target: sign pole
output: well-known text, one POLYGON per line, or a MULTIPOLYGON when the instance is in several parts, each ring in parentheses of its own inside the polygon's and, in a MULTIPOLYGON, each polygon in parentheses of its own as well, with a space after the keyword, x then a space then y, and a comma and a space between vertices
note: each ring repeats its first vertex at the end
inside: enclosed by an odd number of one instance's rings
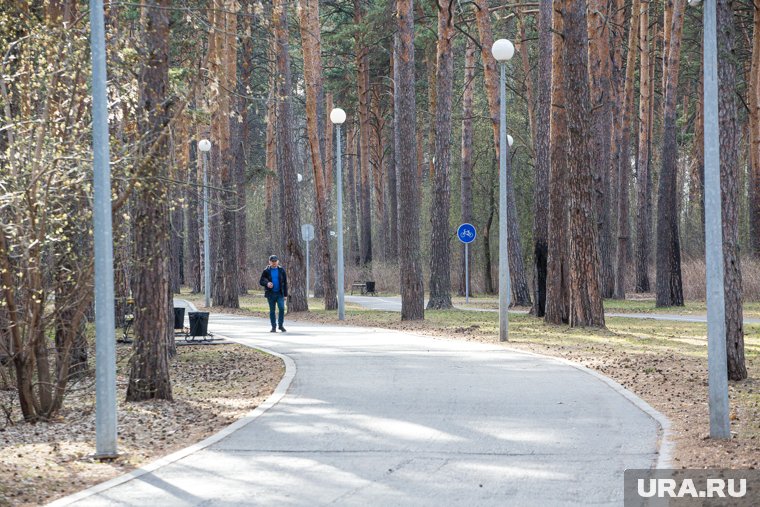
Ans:
POLYGON ((466 242, 464 246, 465 250, 465 265, 466 287, 466 303, 469 303, 469 263, 468 248, 469 244, 467 243, 466 242))
POLYGON ((310 241, 306 241, 306 295, 307 301, 309 296, 310 272, 310 246, 309 248, 310 241))

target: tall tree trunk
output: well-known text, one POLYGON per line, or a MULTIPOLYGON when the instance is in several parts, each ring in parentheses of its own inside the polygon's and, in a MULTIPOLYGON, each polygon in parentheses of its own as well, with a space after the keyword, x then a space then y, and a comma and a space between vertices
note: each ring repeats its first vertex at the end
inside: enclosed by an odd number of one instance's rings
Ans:
MULTIPOLYGON (((356 46, 357 84, 359 127, 359 141, 360 145, 359 156, 360 189, 358 200, 360 223, 360 233, 361 261, 364 266, 371 264, 373 258, 372 245, 372 230, 370 178, 370 105, 369 80, 369 62, 368 49, 365 44, 362 32, 357 31, 355 36, 356 46)), ((354 21, 357 26, 363 22, 364 16, 364 0, 354 0, 354 21)))
POLYGON ((219 122, 219 138, 217 154, 217 168, 220 178, 221 192, 219 192, 221 229, 216 251, 215 296, 214 304, 229 308, 239 308, 239 288, 238 281, 239 275, 237 253, 236 209, 238 202, 234 169, 234 149, 232 148, 231 123, 237 122, 237 118, 232 118, 233 107, 233 96, 237 80, 237 11, 239 7, 235 0, 224 0, 223 5, 223 13, 218 14, 223 27, 221 55, 223 68, 219 69, 220 87, 218 110, 213 121, 219 122))
POLYGON ((650 152, 651 121, 653 97, 653 85, 650 60, 649 14, 650 0, 641 0, 639 49, 640 59, 639 111, 638 126, 639 130, 638 139, 638 146, 636 191, 637 195, 636 217, 635 284, 635 293, 650 292, 649 267, 651 229, 650 200, 651 189, 650 184, 651 178, 649 168, 651 159, 650 152))
POLYGON ((318 0, 300 0, 299 10, 302 44, 304 56, 304 76, 306 87, 306 120, 316 195, 315 200, 316 235, 319 270, 323 287, 325 311, 337 309, 337 296, 330 245, 330 222, 327 209, 328 193, 325 178, 325 141, 324 137, 325 125, 324 97, 321 56, 321 42, 318 0))
POLYGON ((186 260, 186 282, 194 295, 201 292, 201 274, 200 253, 201 249, 199 219, 199 210, 200 202, 199 195, 202 191, 199 182, 198 174, 200 167, 198 156, 197 140, 190 141, 189 150, 189 157, 187 175, 187 183, 185 217, 186 242, 185 249, 187 253, 186 260))
POLYGON ((589 10, 587 17, 589 44, 588 50, 591 98, 591 154, 593 181, 595 189, 595 206, 598 231, 601 275, 601 288, 603 297, 612 297, 614 290, 614 277, 612 231, 613 217, 615 210, 611 204, 610 174, 612 169, 611 145, 612 117, 613 110, 612 91, 611 55, 609 41, 609 16, 607 0, 588 0, 589 10))
POLYGON ((749 105, 750 131, 749 140, 750 148, 749 193, 749 212, 750 234, 749 250, 752 255, 760 258, 760 6, 759 2, 754 2, 754 24, 749 93, 749 105))
POLYGON ((722 226, 724 270, 725 317, 728 377, 732 380, 742 380, 747 378, 747 369, 745 364, 742 296, 742 280, 738 238, 739 220, 739 136, 738 114, 735 96, 737 86, 735 54, 735 33, 732 0, 718 0, 717 5, 718 73, 719 93, 719 120, 722 226))
POLYGON ((437 49, 435 131, 435 153, 433 181, 433 197, 431 201, 431 239, 429 299, 427 309, 447 309, 452 307, 451 295, 450 248, 450 197, 451 117, 453 86, 453 59, 452 42, 455 32, 454 21, 452 17, 454 1, 450 0, 438 5, 438 36, 437 49))
POLYGON ((358 164, 358 147, 357 130, 352 123, 347 123, 346 132, 346 179, 345 186, 347 190, 346 194, 347 200, 347 218, 349 238, 349 255, 348 257, 354 266, 361 266, 361 257, 359 239, 359 222, 357 210, 357 178, 356 176, 358 164))
POLYGON ((536 108, 535 149, 536 168, 534 190, 534 210, 533 235, 535 278, 533 306, 532 313, 537 317, 544 317, 546 301, 547 265, 548 255, 549 207, 550 139, 551 80, 552 66, 552 0, 540 0, 538 25, 539 35, 538 88, 536 108))
MULTIPOLYGON (((490 16, 488 0, 474 0, 476 9, 475 13, 481 46, 481 57, 484 68, 484 77, 486 93, 493 131, 495 152, 497 160, 499 156, 499 80, 495 60, 490 53, 494 41, 490 16)), ((531 306, 530 293, 525 273, 520 244, 519 226, 517 222, 515 198, 513 185, 511 183, 511 165, 508 159, 506 165, 507 169, 508 189, 507 193, 508 209, 509 244, 507 254, 510 258, 510 274, 512 294, 512 304, 516 306, 531 306)))
POLYGON ((634 75, 638 45, 639 22, 641 7, 639 0, 633 0, 629 33, 628 50, 626 66, 625 86, 622 100, 623 104, 620 153, 618 160, 619 185, 618 190, 618 214, 617 233, 618 237, 616 254, 615 277, 615 289, 614 298, 619 299, 625 299, 625 283, 629 265, 628 254, 630 230, 629 207, 629 176, 631 172, 631 166, 629 152, 630 144, 631 118, 634 105, 633 94, 634 75))
POLYGON ((681 38, 683 23, 684 0, 675 0, 671 14, 672 26, 669 32, 669 40, 667 74, 667 85, 665 89, 662 164, 658 192, 656 300, 657 307, 672 306, 684 306, 681 276, 681 260, 678 218, 677 165, 677 90, 680 61, 681 38))
MULTIPOLYGON (((472 179, 474 162, 473 157, 473 105, 474 85, 473 81, 475 76, 476 54, 477 49, 475 44, 471 39, 467 38, 465 53, 464 78, 462 104, 461 151, 461 185, 460 198, 462 223, 473 223, 473 201, 472 179)), ((461 273, 458 295, 464 296, 466 292, 466 268, 465 257, 463 253, 460 269, 461 273)), ((473 264, 472 249, 468 249, 468 263, 471 270, 473 264)))
POLYGON ((492 168, 489 172, 487 185, 488 199, 488 214, 483 231, 483 248, 484 260, 483 265, 484 289, 485 293, 490 295, 495 294, 495 290, 493 282, 491 247, 491 233, 493 224, 493 220, 496 212, 496 204, 495 187, 498 185, 496 175, 498 174, 496 164, 496 160, 492 160, 492 168))
MULTIPOLYGON (((183 275, 184 235, 183 209, 179 204, 182 194, 182 187, 172 186, 170 193, 172 205, 170 207, 170 289, 173 294, 179 294, 181 288, 183 275)), ((179 150, 179 157, 176 156, 177 148, 174 144, 175 135, 172 135, 170 148, 169 150, 171 159, 169 164, 170 176, 174 181, 183 181, 185 177, 184 173, 186 169, 186 147, 183 142, 179 150)), ((184 129, 179 129, 180 135, 184 136, 184 129)))
POLYGON ((267 173, 265 180, 265 207, 264 212, 266 231, 266 241, 267 255, 273 254, 277 248, 278 244, 276 238, 280 237, 279 229, 280 221, 275 219, 276 209, 275 197, 277 184, 279 178, 277 170, 277 142, 276 137, 277 115, 277 108, 278 102, 275 91, 276 83, 276 74, 272 73, 270 80, 270 92, 267 103, 265 142, 265 165, 267 173))
POLYGON ((399 78, 396 84, 397 104, 397 117, 400 139, 397 148, 402 164, 398 167, 399 187, 399 222, 404 224, 404 241, 400 242, 400 256, 404 261, 404 269, 400 269, 400 281, 402 301, 402 320, 419 320, 424 318, 424 290, 420 249, 420 192, 416 161, 417 150, 415 133, 416 125, 414 35, 413 0, 397 0, 398 38, 397 65, 399 78))
POLYGON ((586 18, 586 0, 564 0, 564 28, 565 96, 575 98, 566 102, 568 133, 568 200, 570 244, 569 253, 570 283, 570 307, 569 326, 604 326, 604 313, 600 288, 598 240, 594 219, 593 179, 588 141, 592 133, 588 122, 591 115, 591 107, 589 87, 586 18))
MULTIPOLYGON (((254 64, 252 60, 254 53, 254 45, 252 37, 244 37, 241 41, 241 56, 239 64, 239 70, 240 78, 237 83, 237 96, 235 102, 238 116, 233 123, 236 127, 239 138, 234 138, 235 182, 237 197, 236 214, 235 219, 237 231, 236 240, 239 277, 238 278, 238 289, 240 295, 246 295, 251 282, 248 263, 247 206, 247 183, 246 179, 247 153, 247 148, 250 142, 250 131, 248 113, 248 88, 252 77, 254 64)), ((248 23, 255 26, 258 21, 256 17, 249 19, 246 12, 241 12, 238 19, 241 25, 248 23)))
POLYGON ((392 45, 390 60, 391 75, 392 113, 393 114, 390 132, 391 139, 389 143, 391 152, 387 173, 386 183, 387 185, 389 225, 389 255, 387 259, 390 262, 397 262, 399 249, 398 226, 398 201, 397 174, 399 163, 397 155, 397 150, 399 141, 397 123, 395 120, 397 114, 395 96, 396 98, 395 83, 397 71, 396 64, 396 43, 394 38, 392 45))
POLYGON ((160 132, 168 124, 169 112, 165 109, 169 92, 169 14, 170 0, 146 0, 141 9, 141 24, 144 28, 144 39, 147 50, 146 60, 139 76, 141 94, 140 101, 142 136, 145 142, 144 153, 150 145, 157 142, 161 144, 149 163, 149 176, 135 192, 134 219, 135 235, 140 239, 134 243, 134 267, 135 331, 134 352, 130 362, 130 376, 126 396, 127 401, 140 401, 150 399, 173 399, 169 373, 169 342, 172 331, 171 313, 172 297, 169 288, 169 225, 166 187, 168 147, 160 132))
POLYGON ((301 243, 300 218, 300 206, 291 127, 292 123, 290 102, 292 87, 290 65, 287 11, 288 0, 273 0, 273 22, 277 53, 277 166, 281 179, 283 219, 283 235, 285 243, 285 266, 288 271, 288 283, 289 295, 288 312, 308 311, 308 303, 305 291, 305 258, 301 243))
POLYGON ((561 324, 569 322, 569 277, 568 254, 567 172, 568 166, 566 149, 568 145, 566 107, 564 77, 565 71, 563 63, 563 39, 564 23, 562 11, 562 0, 554 0, 552 21, 551 88, 550 145, 549 206, 545 322, 555 324, 561 324))
POLYGON ((382 246, 374 252, 376 258, 379 254, 380 259, 385 260, 385 255, 387 248, 388 222, 383 181, 385 177, 387 159, 385 145, 385 118, 380 106, 381 96, 378 85, 372 85, 370 94, 371 98, 370 103, 372 135, 370 145, 370 161, 372 186, 374 190, 375 213, 376 221, 380 229, 375 231, 376 237, 374 243, 382 246))

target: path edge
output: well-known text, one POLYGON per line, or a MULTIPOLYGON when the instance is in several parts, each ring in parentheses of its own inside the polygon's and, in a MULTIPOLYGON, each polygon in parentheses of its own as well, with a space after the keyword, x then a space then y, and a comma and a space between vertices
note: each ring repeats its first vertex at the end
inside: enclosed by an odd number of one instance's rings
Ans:
POLYGON ((99 484, 48 503, 46 507, 60 507, 69 505, 100 493, 152 472, 162 467, 178 461, 190 455, 206 448, 222 440, 231 434, 252 422, 278 403, 286 394, 297 372, 296 364, 290 357, 259 346, 252 345, 217 334, 217 336, 227 339, 232 342, 246 346, 280 358, 285 364, 285 373, 273 393, 262 403, 243 417, 216 433, 199 442, 137 468, 131 471, 99 484))
POLYGON ((655 421, 658 426, 658 439, 657 458, 654 464, 654 469, 667 469, 672 468, 672 462, 674 445, 670 420, 663 414, 654 408, 650 404, 628 389, 609 377, 582 364, 563 358, 505 346, 504 349, 520 353, 551 359, 575 368, 600 380, 617 393, 625 398, 655 421))

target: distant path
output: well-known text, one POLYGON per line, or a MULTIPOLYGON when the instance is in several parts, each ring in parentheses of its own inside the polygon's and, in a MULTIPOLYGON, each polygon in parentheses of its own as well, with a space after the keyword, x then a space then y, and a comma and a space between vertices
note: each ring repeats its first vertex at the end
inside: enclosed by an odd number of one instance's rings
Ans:
MULTIPOLYGON (((357 304, 368 309, 375 310, 401 312, 401 296, 386 296, 382 297, 364 296, 346 296, 346 301, 357 304)), ((684 315, 660 313, 624 313, 606 312, 604 316, 613 317, 639 319, 647 319, 665 321, 703 323, 707 322, 705 315, 684 315)), ((455 305, 456 309, 467 311, 479 312, 498 313, 498 309, 489 309, 470 306, 455 305)), ((760 324, 760 318, 744 318, 744 324, 760 324)), ((521 314, 526 314, 526 310, 510 310, 510 313, 521 314)))
POLYGON ((289 358, 285 386, 277 389, 281 398, 267 410, 210 445, 195 447, 136 476, 131 474, 55 504, 61 506, 78 499, 77 505, 161 506, 256 505, 297 506, 330 505, 375 506, 428 506, 623 505, 623 471, 628 468, 650 468, 658 462, 660 429, 654 410, 630 393, 602 376, 549 357, 513 351, 496 345, 433 338, 387 330, 286 321, 287 333, 272 334, 265 319, 211 313, 210 330, 248 346, 265 348, 289 358))

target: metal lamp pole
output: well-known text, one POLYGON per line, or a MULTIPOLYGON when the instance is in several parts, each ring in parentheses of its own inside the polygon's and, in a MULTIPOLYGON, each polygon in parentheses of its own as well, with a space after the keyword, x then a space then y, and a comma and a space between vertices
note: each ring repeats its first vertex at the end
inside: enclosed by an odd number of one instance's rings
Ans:
POLYGON ((494 42, 492 49, 493 56, 499 62, 500 68, 500 131, 499 154, 500 169, 499 180, 499 341, 508 341, 508 308, 510 300, 510 278, 508 257, 507 186, 507 146, 506 123, 506 62, 511 59, 514 54, 514 46, 508 39, 501 39, 494 42))
MULTIPOLYGON (((704 8, 704 80, 704 168, 706 264, 706 289, 708 332, 708 371, 710 426, 710 436, 714 438, 727 439, 730 435, 724 289, 724 270, 720 181, 720 161, 718 101, 717 42, 716 0, 706 0, 704 8)), ((698 6, 699 0, 691 0, 689 5, 698 6)))
POLYGON ((199 142, 199 148, 203 155, 203 217, 204 223, 203 227, 204 239, 204 281, 205 303, 206 308, 211 307, 211 285, 210 262, 210 235, 209 231, 208 192, 208 181, 207 166, 208 154, 211 148, 211 141, 204 139, 199 142))
POLYGON ((93 110, 93 186, 94 192, 93 205, 96 333, 96 457, 109 458, 117 455, 117 440, 115 326, 112 219, 108 117, 106 88, 107 84, 103 0, 90 0, 93 110))
POLYGON ((345 111, 339 108, 336 108, 331 111, 330 118, 337 128, 336 136, 337 148, 336 154, 337 164, 336 184, 337 186, 337 288, 338 310, 338 317, 341 321, 345 319, 345 296, 344 263, 343 210, 342 169, 341 134, 341 124, 345 122, 346 116, 345 111))

